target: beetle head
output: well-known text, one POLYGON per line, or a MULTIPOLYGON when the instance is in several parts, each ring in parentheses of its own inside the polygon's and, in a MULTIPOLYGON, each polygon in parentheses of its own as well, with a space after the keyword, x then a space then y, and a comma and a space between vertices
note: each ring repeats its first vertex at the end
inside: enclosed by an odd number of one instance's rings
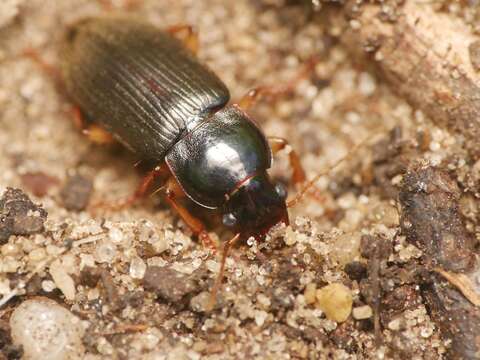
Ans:
POLYGON ((285 222, 288 226, 288 214, 285 201, 287 193, 284 187, 279 184, 273 184, 266 172, 262 172, 255 175, 244 182, 231 194, 229 199, 225 205, 223 215, 223 222, 225 226, 229 227, 234 231, 242 234, 242 237, 254 236, 257 238, 262 238, 268 232, 271 227, 280 222, 285 222))

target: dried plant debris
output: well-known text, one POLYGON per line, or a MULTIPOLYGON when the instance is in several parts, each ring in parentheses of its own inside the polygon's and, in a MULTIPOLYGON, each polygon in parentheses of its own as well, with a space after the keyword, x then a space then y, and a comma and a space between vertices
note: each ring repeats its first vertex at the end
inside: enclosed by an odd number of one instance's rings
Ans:
POLYGON ((11 235, 28 235, 42 232, 44 229, 44 223, 47 217, 47 212, 41 207, 34 204, 23 191, 19 189, 7 188, 0 200, 1 221, 0 222, 0 244, 6 242, 11 235))
POLYGON ((405 175, 402 190, 399 197, 403 209, 401 223, 403 233, 407 236, 407 240, 421 249, 425 255, 425 262, 432 266, 440 266, 446 270, 459 271, 469 271, 475 263, 475 238, 466 229, 459 208, 460 191, 454 179, 447 173, 437 168, 426 167, 410 171, 405 175))
MULTIPOLYGON (((477 141, 480 128, 477 121, 471 121, 479 117, 480 109, 477 95, 480 74, 473 67, 471 55, 468 50, 468 46, 478 40, 478 36, 474 35, 465 21, 459 21, 454 16, 440 12, 435 7, 436 0, 419 6, 416 0, 404 0, 398 8, 398 22, 386 22, 379 14, 382 4, 364 4, 358 12, 353 24, 350 22, 343 38, 351 49, 357 49, 357 55, 360 53, 373 55, 374 63, 382 76, 392 84, 392 88, 404 97, 414 106, 422 110, 438 124, 458 133, 459 137, 465 139, 464 145, 473 154, 478 157, 477 141)), ((479 6, 471 6, 473 10, 479 6)))
POLYGON ((466 230, 459 208, 460 191, 454 179, 446 172, 438 168, 426 167, 412 170, 405 176, 400 198, 402 209, 402 231, 407 235, 407 240, 420 247, 424 251, 423 264, 430 272, 424 275, 423 295, 426 299, 432 316, 442 330, 443 334, 452 340, 450 352, 452 358, 473 359, 478 358, 480 347, 478 336, 480 329, 480 309, 477 305, 480 294, 478 284, 479 264, 477 259, 476 242, 473 236, 466 230))

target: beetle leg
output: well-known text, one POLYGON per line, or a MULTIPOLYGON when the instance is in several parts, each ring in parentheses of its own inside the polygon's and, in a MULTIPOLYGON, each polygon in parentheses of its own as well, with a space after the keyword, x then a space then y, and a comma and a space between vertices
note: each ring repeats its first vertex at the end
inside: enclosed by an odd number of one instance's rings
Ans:
POLYGON ((191 25, 175 25, 167 29, 167 32, 174 36, 183 42, 185 47, 187 48, 195 54, 197 54, 199 46, 198 34, 191 25))
POLYGON ((210 311, 214 308, 216 301, 217 294, 222 282, 225 269, 226 260, 231 249, 238 241, 240 238, 240 232, 231 239, 224 244, 223 249, 220 269, 213 287, 210 294, 210 298, 209 303, 206 310, 210 311))
POLYGON ((203 223, 197 218, 190 213, 186 208, 181 205, 176 201, 178 197, 185 197, 185 194, 178 184, 173 176, 168 179, 167 184, 166 195, 166 199, 170 206, 175 209, 182 219, 191 229, 198 237, 204 246, 212 249, 213 253, 216 253, 216 246, 215 242, 211 239, 207 232, 203 223))
POLYGON ((239 100, 238 105, 242 109, 246 110, 250 108, 261 99, 273 100, 278 97, 283 96, 292 92, 302 80, 306 78, 313 70, 318 61, 318 57, 312 56, 302 67, 295 77, 285 84, 272 86, 259 86, 251 90, 239 100))
POLYGON ((302 183, 306 180, 306 176, 299 157, 295 150, 291 147, 289 143, 286 139, 279 137, 267 137, 268 141, 273 154, 275 155, 278 152, 282 150, 287 149, 289 157, 289 161, 293 171, 292 176, 292 180, 294 184, 302 183))
POLYGON ((85 119, 81 111, 77 106, 73 106, 71 110, 75 127, 88 137, 90 141, 96 144, 101 145, 105 145, 114 143, 115 141, 112 135, 107 131, 100 126, 89 122, 85 119))
POLYGON ((105 202, 98 203, 93 206, 95 208, 102 208, 115 211, 123 209, 133 205, 134 203, 143 198, 147 195, 151 186, 157 178, 163 176, 167 173, 168 169, 164 163, 149 172, 145 175, 137 187, 136 191, 130 196, 125 199, 115 203, 103 203, 105 202))
POLYGON ((115 142, 115 140, 111 134, 100 126, 95 124, 92 124, 82 130, 82 133, 86 135, 90 141, 96 144, 102 145, 106 145, 111 144, 115 142))
POLYGON ((36 49, 32 48, 27 48, 22 51, 22 56, 28 58, 37 64, 45 74, 53 79, 53 82, 58 92, 61 94, 65 93, 65 85, 62 79, 61 73, 59 69, 53 65, 44 60, 40 55, 36 49))

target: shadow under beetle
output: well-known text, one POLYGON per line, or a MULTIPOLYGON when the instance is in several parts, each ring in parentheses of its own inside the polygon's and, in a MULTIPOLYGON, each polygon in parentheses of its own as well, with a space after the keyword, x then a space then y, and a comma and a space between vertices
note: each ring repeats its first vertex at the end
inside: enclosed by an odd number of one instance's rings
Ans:
MULTIPOLYGON (((186 196, 200 206, 220 212, 224 224, 237 235, 225 245, 221 273, 227 252, 236 240, 253 236, 260 238, 274 225, 280 222, 288 223, 285 188, 271 181, 267 171, 272 164, 272 155, 289 144, 282 138, 266 138, 259 128, 242 109, 248 108, 257 98, 277 92, 271 88, 258 88, 249 92, 238 104, 227 105, 230 98, 229 91, 222 81, 195 57, 197 39, 190 27, 180 26, 162 31, 151 25, 135 19, 123 17, 101 17, 82 20, 69 28, 66 34, 62 54, 62 75, 68 94, 79 107, 90 123, 83 122, 84 129, 94 141, 107 142, 112 137, 137 154, 142 160, 157 164, 156 168, 147 175, 130 202, 145 194, 155 177, 167 175, 166 199, 203 242, 210 242, 204 225, 176 200, 186 196), (183 32, 188 33, 181 41, 177 36, 183 32)), ((289 155, 293 170, 293 182, 300 183, 306 179, 298 157, 291 149, 289 155)))

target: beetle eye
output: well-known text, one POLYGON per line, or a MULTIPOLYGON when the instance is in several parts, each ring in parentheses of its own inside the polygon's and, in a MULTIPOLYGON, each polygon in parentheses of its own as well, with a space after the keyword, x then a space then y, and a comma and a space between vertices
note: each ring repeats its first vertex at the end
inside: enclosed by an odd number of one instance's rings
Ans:
POLYGON ((279 183, 278 182, 275 186, 275 190, 279 197, 282 197, 280 198, 284 199, 286 198, 288 193, 286 188, 283 184, 279 183))
POLYGON ((237 222, 237 218, 232 213, 228 213, 223 215, 222 222, 225 226, 229 227, 233 227, 237 222))

